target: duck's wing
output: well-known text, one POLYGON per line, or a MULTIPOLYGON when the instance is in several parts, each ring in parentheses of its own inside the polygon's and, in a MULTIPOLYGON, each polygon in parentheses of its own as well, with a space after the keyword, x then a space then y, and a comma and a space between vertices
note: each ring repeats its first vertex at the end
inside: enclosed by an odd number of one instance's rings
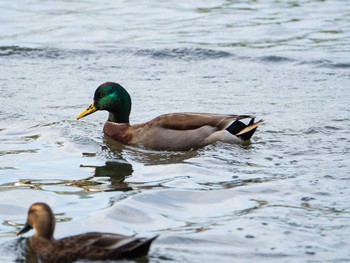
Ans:
POLYGON ((240 120, 248 118, 254 118, 253 116, 247 115, 214 114, 210 113, 196 113, 186 112, 184 113, 177 113, 165 114, 158 117, 149 122, 153 124, 153 125, 157 125, 163 128, 177 130, 190 130, 197 129, 204 126, 208 126, 215 127, 219 130, 226 129, 233 121, 240 120))
POLYGON ((130 236, 132 237, 111 233, 88 233, 74 236, 73 236, 60 240, 61 244, 64 243, 64 247, 66 248, 66 254, 75 254, 80 256, 76 258, 82 258, 94 260, 103 259, 135 258, 147 255, 151 244, 157 237, 157 236, 150 238, 141 238, 130 236))
POLYGON ((162 128, 182 131, 187 130, 191 130, 198 129, 205 126, 209 126, 217 130, 226 130, 231 133, 231 134, 240 138, 244 141, 249 140, 254 133, 257 127, 265 121, 261 120, 255 122, 255 117, 251 115, 239 115, 203 113, 174 113, 172 114, 168 114, 162 115, 156 118, 150 122, 152 125, 156 125, 162 128))

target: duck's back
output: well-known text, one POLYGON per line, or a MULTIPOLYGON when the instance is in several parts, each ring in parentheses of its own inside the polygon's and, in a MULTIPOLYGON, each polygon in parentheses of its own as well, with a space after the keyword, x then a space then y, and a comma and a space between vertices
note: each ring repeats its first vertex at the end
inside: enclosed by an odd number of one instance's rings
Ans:
POLYGON ((115 260, 125 258, 135 258, 147 255, 152 242, 156 237, 150 239, 129 237, 121 235, 108 233, 88 233, 55 240, 51 242, 33 239, 31 242, 31 247, 38 255, 43 262, 61 263, 62 262, 66 263, 73 262, 79 259, 100 260, 114 259, 115 260))

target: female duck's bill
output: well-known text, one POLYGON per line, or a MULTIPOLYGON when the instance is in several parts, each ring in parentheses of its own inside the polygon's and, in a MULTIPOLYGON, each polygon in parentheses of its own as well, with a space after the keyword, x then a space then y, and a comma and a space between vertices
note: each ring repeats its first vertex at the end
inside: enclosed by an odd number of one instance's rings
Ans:
POLYGON ((88 109, 77 116, 78 120, 98 110, 105 110, 109 112, 109 116, 107 121, 104 126, 104 133, 109 137, 124 144, 136 146, 141 146, 155 150, 188 150, 200 147, 217 142, 234 143, 241 143, 250 140, 256 130, 263 122, 262 120, 255 122, 255 117, 248 115, 220 114, 206 113, 191 113, 187 112, 177 113, 171 113, 162 115, 142 124, 134 125, 130 125, 129 120, 131 109, 131 98, 129 94, 121 85, 112 82, 108 82, 99 86, 95 92, 93 102, 88 109))
POLYGON ((26 223, 22 229, 16 235, 23 234, 34 228, 36 232, 29 240, 29 246, 42 262, 63 262, 67 263, 82 259, 93 260, 124 259, 131 259, 141 257, 147 255, 151 244, 157 237, 147 238, 140 238, 112 233, 105 233, 93 232, 72 236, 57 240, 53 237, 55 226, 55 217, 50 207, 44 203, 34 203, 29 209, 26 223))

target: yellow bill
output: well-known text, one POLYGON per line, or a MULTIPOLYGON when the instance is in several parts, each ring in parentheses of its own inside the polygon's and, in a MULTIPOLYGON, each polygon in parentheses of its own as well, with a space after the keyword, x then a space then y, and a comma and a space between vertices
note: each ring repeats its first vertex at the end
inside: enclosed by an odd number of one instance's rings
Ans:
POLYGON ((87 109, 77 116, 77 120, 95 112, 96 111, 97 111, 96 107, 94 105, 94 101, 87 109))

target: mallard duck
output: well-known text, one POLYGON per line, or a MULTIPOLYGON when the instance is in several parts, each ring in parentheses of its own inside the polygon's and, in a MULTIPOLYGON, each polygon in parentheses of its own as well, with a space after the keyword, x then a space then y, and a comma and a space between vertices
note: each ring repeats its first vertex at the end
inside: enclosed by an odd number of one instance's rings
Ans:
POLYGON ((56 241, 53 236, 55 227, 55 217, 50 207, 45 203, 35 203, 29 208, 26 225, 16 235, 23 234, 33 228, 36 230, 35 235, 29 239, 29 246, 37 255, 42 262, 63 262, 67 263, 75 261, 79 259, 96 260, 119 259, 125 258, 128 259, 136 258, 147 255, 151 244, 157 236, 149 239, 132 237, 111 233, 103 233, 93 232, 67 237, 56 241))
POLYGON ((104 126, 104 133, 109 137, 124 144, 136 146, 141 146, 155 150, 188 150, 197 148, 220 141, 228 143, 241 143, 249 140, 254 133, 257 127, 263 123, 262 120, 255 122, 254 116, 246 115, 216 114, 210 113, 193 113, 189 112, 164 114, 146 123, 135 125, 130 125, 129 120, 131 109, 131 98, 128 92, 119 84, 111 82, 107 82, 99 86, 95 92, 93 102, 87 109, 77 116, 77 119, 82 118, 99 110, 106 110, 110 113, 108 119, 104 126), (247 120, 246 125, 243 120, 247 120))

